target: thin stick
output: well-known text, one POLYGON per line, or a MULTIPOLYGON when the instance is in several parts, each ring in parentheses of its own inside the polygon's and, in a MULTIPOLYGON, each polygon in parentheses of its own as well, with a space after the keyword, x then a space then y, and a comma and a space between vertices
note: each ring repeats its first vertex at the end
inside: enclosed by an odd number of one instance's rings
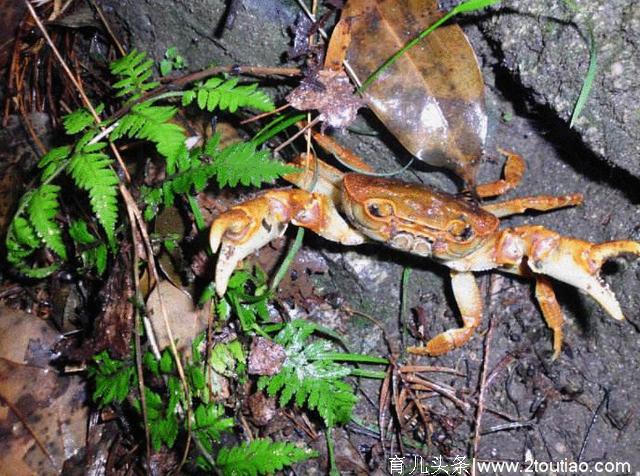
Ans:
POLYGON ((594 412, 588 427, 587 428, 580 451, 577 458, 577 462, 581 462, 584 453, 591 433, 592 428, 597 420, 598 416, 605 404, 609 398, 609 392, 605 387, 604 391, 604 395, 600 403, 594 412))
POLYGON ((282 111, 290 107, 290 103, 287 103, 282 106, 272 111, 266 112, 253 116, 252 117, 242 121, 239 123, 242 125, 250 123, 277 113, 282 111))
POLYGON ((308 123, 305 127, 301 129, 297 132, 291 137, 273 150, 273 154, 277 154, 281 150, 292 142, 301 135, 305 133, 307 130, 311 128, 319 122, 321 116, 317 116, 314 120, 308 123))
POLYGON ((115 45, 118 51, 121 56, 125 56, 126 52, 111 28, 100 7, 96 4, 94 0, 89 0, 89 2, 93 8, 94 8, 98 15, 109 36, 115 45))
MULTIPOLYGON (((480 432, 482 418, 484 407, 484 400, 486 387, 486 382, 488 371, 489 352, 492 336, 492 320, 489 320, 488 329, 485 337, 482 370, 480 382, 480 389, 476 413, 472 458, 476 458, 478 453, 481 433, 480 432)), ((476 472, 475 465, 472 465, 472 476, 475 476, 476 472)))

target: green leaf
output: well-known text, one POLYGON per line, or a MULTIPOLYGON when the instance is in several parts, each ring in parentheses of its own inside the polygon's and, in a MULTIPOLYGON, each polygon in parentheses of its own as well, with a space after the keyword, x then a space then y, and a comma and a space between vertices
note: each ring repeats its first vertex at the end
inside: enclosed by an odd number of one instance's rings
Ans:
POLYGON ((60 257, 66 260, 67 258, 66 248, 62 240, 60 228, 55 219, 59 209, 58 198, 60 187, 56 185, 48 184, 44 184, 32 192, 27 207, 27 213, 36 233, 46 246, 52 250, 60 257))
MULTIPOLYGON (((295 320, 283 327, 275 338, 275 342, 285 347, 285 352, 287 356, 280 372, 274 376, 262 376, 258 382, 258 389, 266 389, 270 397, 280 393, 279 403, 282 407, 295 398, 295 403, 299 406, 306 405, 309 409, 317 411, 329 428, 349 421, 357 398, 350 385, 341 380, 351 374, 350 367, 336 363, 339 354, 331 352, 332 343, 322 338, 308 343, 309 338, 316 328, 314 324, 301 320, 295 320), (325 359, 328 354, 332 359, 325 359)), ((354 354, 344 354, 350 356, 354 354)))
POLYGON ((132 107, 130 112, 119 120, 110 137, 113 140, 126 136, 154 142, 158 151, 167 160, 167 173, 174 174, 178 163, 186 157, 187 151, 185 143, 186 131, 179 125, 169 122, 177 112, 176 107, 166 106, 153 106, 149 101, 132 107))
POLYGON ((220 441, 222 433, 229 431, 234 425, 234 419, 224 417, 224 408, 221 404, 213 403, 201 404, 197 406, 194 412, 194 417, 195 421, 192 428, 199 441, 210 451, 213 447, 212 443, 220 441))
POLYGON ((573 110, 570 122, 570 128, 573 128, 577 120, 580 116, 588 100, 595 78, 597 71, 597 47, 592 25, 590 25, 589 32, 589 48, 590 56, 588 69, 582 85, 580 93, 573 110))
MULTIPOLYGON (((96 125, 94 117, 86 108, 80 108, 63 117, 63 123, 65 130, 68 135, 72 135, 83 131, 89 127, 89 126, 96 125)), ((105 105, 101 102, 95 109, 96 114, 100 115, 104 110, 105 105)))
POLYGON ((145 60, 146 53, 142 52, 138 52, 134 49, 127 55, 111 63, 110 68, 112 74, 122 79, 112 85, 117 90, 116 97, 129 96, 130 101, 138 99, 147 91, 159 86, 159 83, 152 81, 148 81, 153 73, 153 60, 145 60))
POLYGON ((173 358, 169 349, 165 349, 161 355, 161 359, 159 365, 159 369, 162 373, 167 374, 171 373, 174 369, 173 358))
POLYGON ((61 147, 53 148, 39 161, 38 166, 42 171, 41 179, 43 182, 48 180, 66 166, 67 160, 72 150, 70 146, 63 146, 61 147))
POLYGON ((257 151, 254 142, 245 142, 230 145, 214 157, 212 165, 219 187, 229 186, 234 187, 239 185, 259 187, 263 182, 270 182, 281 176, 299 171, 297 168, 275 160, 268 159, 270 152, 266 150, 257 151))
POLYGON ((216 464, 225 476, 254 476, 274 473, 294 464, 318 456, 317 452, 297 446, 288 442, 274 442, 269 439, 257 439, 241 445, 229 448, 224 447, 220 449, 216 459, 216 464))
POLYGON ((275 108, 270 98, 263 92, 257 89, 257 83, 245 85, 238 85, 238 78, 233 78, 226 80, 220 77, 213 77, 202 83, 198 84, 191 91, 186 91, 182 98, 182 106, 190 105, 195 99, 199 108, 211 112, 216 109, 225 110, 229 110, 232 114, 240 107, 247 107, 267 112, 271 111, 275 108))
POLYGON ((107 155, 99 151, 106 144, 100 143, 89 146, 83 144, 81 139, 68 166, 68 171, 78 187, 88 191, 92 210, 105 231, 110 242, 115 240, 115 227, 117 222, 118 208, 117 198, 119 179, 111 167, 113 162, 107 155))
POLYGON ((112 403, 121 403, 128 395, 131 390, 137 382, 135 368, 130 363, 110 358, 106 350, 92 357, 95 363, 89 367, 89 375, 94 378, 96 388, 93 394, 93 400, 99 403, 100 406, 106 406, 112 403))

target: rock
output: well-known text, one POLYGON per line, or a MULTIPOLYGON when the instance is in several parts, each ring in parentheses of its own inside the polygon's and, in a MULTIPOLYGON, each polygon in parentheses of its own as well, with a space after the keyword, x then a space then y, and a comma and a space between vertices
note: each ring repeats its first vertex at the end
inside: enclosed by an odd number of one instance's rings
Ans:
POLYGON ((479 27, 494 45, 503 62, 526 90, 535 104, 547 108, 568 123, 586 75, 589 62, 589 32, 592 27, 598 55, 596 76, 589 99, 574 127, 584 142, 594 153, 637 177, 640 176, 640 163, 637 159, 640 149, 640 78, 637 73, 640 68, 640 9, 633 0, 595 0, 578 2, 575 7, 570 7, 571 2, 560 0, 547 0, 540 2, 514 0, 508 3, 508 8, 498 7, 479 27))

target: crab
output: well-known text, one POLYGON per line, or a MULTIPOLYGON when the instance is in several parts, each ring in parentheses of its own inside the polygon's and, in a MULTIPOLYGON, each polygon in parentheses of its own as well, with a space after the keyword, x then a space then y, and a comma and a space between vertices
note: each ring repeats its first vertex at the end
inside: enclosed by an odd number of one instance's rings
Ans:
MULTIPOLYGON (((602 265, 611 258, 624 254, 640 255, 640 243, 628 240, 594 243, 565 236, 541 226, 530 225, 500 228, 500 218, 531 210, 544 211, 582 204, 582 194, 555 196, 543 195, 517 198, 501 202, 481 203, 470 197, 449 194, 423 185, 359 173, 344 173, 310 155, 303 154, 295 160, 304 169, 284 178, 299 188, 271 189, 248 201, 234 206, 216 218, 210 227, 210 245, 214 253, 219 249, 215 279, 216 292, 221 296, 225 293, 230 276, 241 260, 283 234, 290 224, 304 227, 327 239, 348 246, 356 246, 368 241, 380 242, 393 248, 438 262, 450 269, 451 285, 463 325, 435 336, 423 346, 407 348, 411 354, 438 356, 464 345, 480 325, 483 313, 483 301, 473 272, 494 270, 532 278, 535 284, 535 296, 547 324, 553 333, 553 360, 558 357, 562 348, 564 316, 553 290, 550 278, 567 283, 587 293, 615 320, 625 319, 615 295, 599 275, 602 265)), ((496 196, 516 185, 523 178, 524 160, 514 153, 500 151, 507 156, 504 179, 477 187, 476 192, 481 197, 496 196)), ((329 144, 325 137, 320 144, 334 153, 347 153, 338 146, 329 144)))

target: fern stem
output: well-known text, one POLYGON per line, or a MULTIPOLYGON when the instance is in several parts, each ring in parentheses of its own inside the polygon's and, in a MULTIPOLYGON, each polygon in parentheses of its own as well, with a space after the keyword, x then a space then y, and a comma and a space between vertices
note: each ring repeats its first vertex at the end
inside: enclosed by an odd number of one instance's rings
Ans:
POLYGON ((206 228, 206 224, 204 218, 194 197, 189 194, 188 199, 189 205, 195 220, 198 231, 202 231, 206 228))
POLYGON ((387 359, 370 356, 363 354, 348 353, 334 352, 326 352, 319 355, 310 360, 327 360, 334 361, 353 362, 385 365, 389 364, 389 360, 387 359))
POLYGON ((387 376, 386 372, 369 370, 359 369, 351 369, 350 375, 354 377, 361 377, 366 378, 383 380, 387 376))
POLYGON ((276 274, 272 282, 270 289, 272 292, 276 292, 279 285, 282 280, 300 248, 301 248, 304 235, 304 228, 300 227, 297 232, 294 242, 291 247, 276 274))
POLYGON ((335 459, 334 445, 333 434, 333 428, 331 427, 326 430, 325 434, 326 438, 328 453, 329 464, 330 468, 329 475, 332 476, 341 476, 337 466, 335 459))
POLYGON ((149 99, 145 102, 151 103, 151 102, 169 98, 180 97, 184 96, 184 91, 170 91, 158 95, 149 99))

